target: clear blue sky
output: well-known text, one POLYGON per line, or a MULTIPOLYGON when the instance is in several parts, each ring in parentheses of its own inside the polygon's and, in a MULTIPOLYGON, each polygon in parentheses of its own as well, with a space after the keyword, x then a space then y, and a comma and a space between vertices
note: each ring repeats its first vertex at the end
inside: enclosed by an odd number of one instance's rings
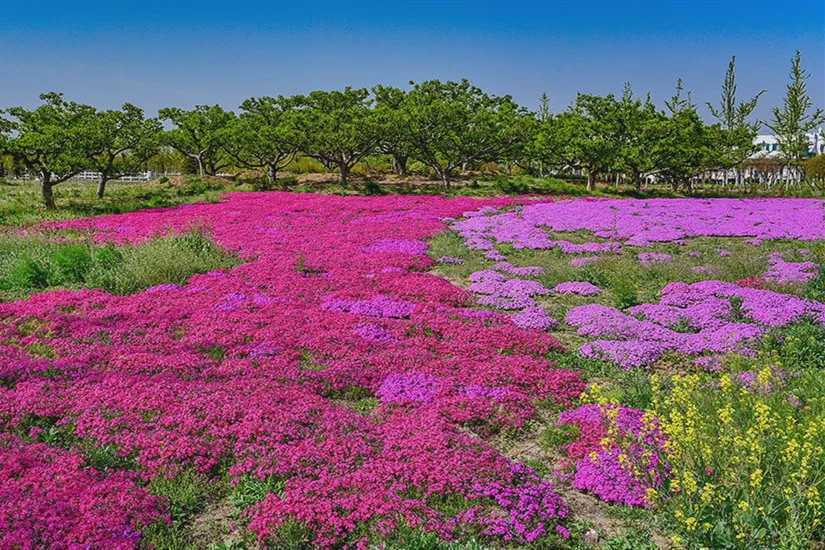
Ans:
POLYGON ((317 0, 313 2, 175 1, 66 1, 8 0, 0 12, 0 107, 34 103, 40 91, 61 90, 73 99, 108 108, 130 100, 153 113, 162 106, 219 103, 233 110, 245 97, 297 93, 346 85, 370 86, 376 83, 403 85, 410 80, 467 78, 495 93, 510 93, 516 100, 533 109, 541 92, 549 93, 554 111, 564 108, 578 91, 597 93, 619 92, 626 80, 639 92, 651 91, 658 103, 669 95, 677 77, 682 77, 698 103, 717 100, 728 57, 737 55, 740 94, 768 89, 756 114, 767 119, 771 106, 781 101, 791 55, 800 48, 806 68, 813 74, 808 87, 818 105, 825 106, 825 0, 564 1, 481 1, 357 2, 317 0))

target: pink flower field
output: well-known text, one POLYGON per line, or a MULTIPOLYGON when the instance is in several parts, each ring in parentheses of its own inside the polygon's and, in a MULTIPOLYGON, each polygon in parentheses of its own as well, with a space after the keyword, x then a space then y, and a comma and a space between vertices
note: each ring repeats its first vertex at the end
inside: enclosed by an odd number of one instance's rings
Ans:
MULTIPOLYGON (((810 200, 603 201, 583 200, 517 204, 514 200, 400 196, 348 197, 267 192, 227 194, 222 202, 49 223, 47 229, 88 232, 96 242, 133 243, 197 227, 242 261, 237 267, 195 275, 185 285, 163 284, 123 297, 96 290, 54 290, 0 306, 0 548, 131 548, 140 544, 147 527, 171 522, 169 502, 148 489, 154 481, 193 471, 214 481, 276 480, 280 486, 243 509, 237 519, 260 542, 277 543, 281 529, 296 522, 311 531, 313 547, 369 546, 403 527, 421 528, 447 540, 470 536, 496 544, 559 544, 568 537, 575 512, 562 494, 577 489, 610 503, 648 508, 669 474, 663 431, 639 409, 581 402, 589 380, 574 364, 561 369, 552 358, 562 354, 605 361, 629 369, 648 367, 669 351, 711 362, 728 353, 752 354, 756 341, 771 330, 804 319, 825 323, 825 304, 799 295, 720 280, 673 282, 660 289, 660 300, 622 308, 605 303, 615 292, 582 276, 548 284, 544 266, 517 264, 510 251, 549 250, 562 256, 565 270, 586 270, 629 247, 628 258, 646 269, 671 269, 671 261, 649 246, 701 237, 749 239, 755 254, 761 242, 775 239, 815 241, 825 238, 822 202, 810 200), (499 444, 500 434, 524 432, 537 417, 540 406, 560 413, 558 426, 576 429, 553 476, 529 468, 499 444), (429 240, 451 228, 462 238, 470 255, 429 257, 429 240), (459 286, 436 273, 437 264, 463 270, 470 260, 483 263, 459 286), (110 449, 115 466, 99 468, 88 466, 89 449, 110 449), (578 244, 552 232, 590 231, 592 241, 578 244), (570 349, 553 334, 558 330, 575 334, 583 343, 570 349), (563 317, 552 312, 553 300, 574 300, 563 317), (570 266, 570 258, 584 254, 593 260, 570 266)), ((802 285, 815 276, 816 263, 785 260, 781 254, 767 258, 766 282, 802 285)))

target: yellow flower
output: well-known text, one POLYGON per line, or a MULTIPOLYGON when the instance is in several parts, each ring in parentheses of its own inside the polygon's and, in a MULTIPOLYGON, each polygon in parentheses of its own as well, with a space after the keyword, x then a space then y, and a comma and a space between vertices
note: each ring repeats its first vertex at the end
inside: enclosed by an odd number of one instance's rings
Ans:
POLYGON ((740 500, 738 504, 738 506, 739 510, 743 512, 747 512, 750 508, 749 504, 745 501, 744 500, 740 500))
POLYGON ((733 409, 730 403, 727 403, 723 408, 719 409, 718 414, 719 419, 722 424, 728 424, 732 423, 733 419, 733 409))
POLYGON ((689 531, 694 531, 696 528, 698 524, 698 520, 694 517, 690 517, 685 520, 686 529, 689 531))
POLYGON ((750 484, 752 488, 758 488, 762 481, 763 477, 763 473, 762 469, 758 468, 751 473, 750 478, 750 484))
POLYGON ((707 505, 712 501, 714 492, 714 488, 712 484, 707 484, 703 486, 700 496, 701 504, 707 505))

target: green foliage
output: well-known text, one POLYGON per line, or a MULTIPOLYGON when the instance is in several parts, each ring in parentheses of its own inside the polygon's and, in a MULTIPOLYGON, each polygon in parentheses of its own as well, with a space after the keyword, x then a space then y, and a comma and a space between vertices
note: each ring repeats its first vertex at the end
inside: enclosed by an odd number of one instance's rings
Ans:
POLYGON ((160 117, 173 123, 175 127, 164 135, 165 143, 195 162, 200 176, 208 175, 213 176, 230 165, 225 149, 230 134, 229 129, 236 119, 235 114, 226 111, 217 105, 198 105, 189 111, 178 108, 164 108, 159 111, 160 117))
POLYGON ((386 548, 394 550, 484 550, 491 547, 484 545, 472 538, 461 542, 456 542, 446 541, 442 539, 436 534, 420 528, 413 528, 405 524, 400 526, 390 535, 386 541, 386 548))
POLYGON ((243 511, 255 504, 263 500, 268 494, 273 493, 280 496, 285 488, 285 481, 274 476, 261 479, 248 475, 244 475, 232 488, 228 497, 231 504, 239 511, 243 511))
POLYGON ((38 238, 4 237, 0 239, 0 297, 13 298, 35 291, 58 287, 78 287, 101 288, 116 294, 128 294, 147 287, 163 283, 184 283, 191 275, 234 265, 234 258, 221 251, 205 234, 195 231, 180 235, 158 238, 136 246, 95 245, 86 243, 56 243, 38 238))
POLYGON ((792 325, 767 338, 765 346, 767 350, 775 352, 781 361, 787 368, 797 372, 808 369, 825 369, 825 327, 810 321, 803 321, 792 325))
POLYGON ((825 266, 821 266, 819 272, 816 277, 811 280, 807 285, 805 294, 807 298, 818 301, 825 302, 825 266))
POLYGON ((288 519, 276 529, 275 533, 271 538, 272 545, 276 548, 286 550, 308 550, 314 547, 312 543, 314 536, 312 530, 303 523, 294 519, 288 519))
POLYGON ((204 510, 209 503, 220 496, 220 488, 205 476, 191 469, 185 469, 173 478, 160 477, 150 480, 148 488, 150 493, 162 497, 166 500, 171 517, 171 523, 157 522, 143 529, 144 541, 149 547, 158 548, 180 549, 193 547, 192 540, 187 528, 193 517, 204 510))
POLYGON ((648 533, 634 531, 628 531, 605 541, 601 547, 603 550, 656 550, 658 547, 651 539, 648 533))
POLYGON ((435 172, 444 185, 448 186, 457 169, 465 165, 497 160, 510 154, 514 148, 522 147, 526 144, 533 119, 527 111, 520 107, 508 96, 491 96, 465 79, 459 82, 444 82, 432 80, 413 85, 403 102, 403 126, 415 157, 435 172))
POLYGON ((92 154, 97 150, 95 109, 90 106, 64 100, 62 94, 52 92, 40 95, 43 104, 33 109, 22 107, 11 107, 6 112, 14 118, 0 122, 0 127, 12 130, 12 135, 3 139, 3 148, 22 162, 26 169, 39 178, 44 203, 47 208, 55 208, 52 187, 70 178, 89 166, 92 154))
POLYGON ((157 119, 145 119, 142 109, 127 103, 122 106, 121 110, 111 110, 96 113, 93 130, 94 152, 89 158, 88 167, 100 173, 98 189, 98 198, 102 197, 105 191, 105 185, 109 180, 141 170, 148 159, 154 156, 159 150, 162 127, 157 119))
POLYGON ((798 168, 801 161, 808 156, 809 144, 808 133, 816 130, 825 120, 825 109, 813 109, 813 102, 807 91, 807 81, 811 75, 802 67, 801 54, 797 49, 791 61, 791 68, 785 97, 782 106, 773 108, 773 120, 766 125, 777 135, 780 153, 785 161, 798 168))
POLYGON ((290 164, 298 151, 300 139, 294 126, 290 124, 290 117, 294 115, 296 100, 280 96, 276 98, 269 97, 251 98, 242 103, 240 116, 227 127, 224 149, 237 165, 242 167, 265 170, 267 181, 270 185, 275 183, 278 172, 290 164))
POLYGON ((31 224, 46 220, 62 219, 95 215, 126 212, 144 208, 163 207, 198 201, 215 202, 226 188, 225 183, 218 180, 187 177, 178 185, 171 185, 169 181, 164 182, 130 183, 115 181, 109 183, 107 195, 100 199, 95 199, 95 187, 85 182, 67 182, 60 185, 60 209, 46 209, 42 203, 37 186, 31 182, 14 183, 0 188, 0 221, 4 224, 20 226, 31 224))
POLYGON ((301 151, 318 160, 329 168, 335 168, 339 171, 341 183, 346 186, 350 172, 355 164, 366 156, 374 152, 381 138, 381 128, 373 111, 369 90, 348 87, 342 90, 328 91, 315 91, 305 96, 295 96, 294 101, 297 108, 288 118, 286 124, 291 134, 298 137, 301 151))
POLYGON ((545 427, 540 436, 540 444, 549 451, 553 451, 577 439, 579 435, 579 430, 577 425, 571 424, 560 425, 562 426, 552 425, 545 427))
POLYGON ((658 175, 676 191, 683 183, 690 183, 691 179, 702 172, 720 166, 721 159, 719 145, 722 133, 719 126, 709 126, 704 123, 689 95, 685 96, 681 78, 677 83, 675 94, 666 103, 670 115, 656 128, 653 147, 658 175))

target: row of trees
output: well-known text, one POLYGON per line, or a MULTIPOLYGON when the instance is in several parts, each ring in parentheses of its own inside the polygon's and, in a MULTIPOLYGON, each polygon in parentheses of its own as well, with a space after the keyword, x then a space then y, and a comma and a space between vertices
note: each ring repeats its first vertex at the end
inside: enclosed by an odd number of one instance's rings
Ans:
MULTIPOLYGON (((750 119, 761 94, 740 102, 736 92, 735 59, 730 60, 719 106, 708 105, 717 122, 706 124, 680 80, 663 110, 656 107, 649 96, 638 98, 627 84, 621 96, 580 94, 566 111, 552 114, 545 94, 536 113, 519 106, 510 96, 491 95, 467 81, 411 83, 409 90, 386 86, 313 92, 307 95, 251 98, 242 103, 237 114, 216 105, 160 109, 158 118, 146 118, 141 108, 126 103, 120 110, 100 111, 50 92, 41 96, 43 104, 33 109, 14 107, 0 113, 0 147, 40 180, 45 206, 54 208, 53 187, 86 169, 99 172, 98 196, 103 196, 107 181, 138 170, 171 147, 189 160, 201 175, 214 175, 237 169, 259 170, 272 183, 297 154, 310 156, 338 173, 346 185, 353 167, 368 155, 388 155, 397 174, 405 175, 412 160, 422 163, 448 187, 458 172, 491 162, 541 175, 582 171, 591 190, 598 179, 623 180, 639 186, 650 175, 675 187, 689 184, 698 174, 713 169, 737 169, 754 150, 753 139, 761 123, 750 119)), ((778 135, 787 163, 798 167, 807 154, 809 133, 824 121, 822 110, 814 110, 805 86, 807 78, 798 51, 792 61, 791 76, 783 106, 775 108, 768 126, 778 135)))

